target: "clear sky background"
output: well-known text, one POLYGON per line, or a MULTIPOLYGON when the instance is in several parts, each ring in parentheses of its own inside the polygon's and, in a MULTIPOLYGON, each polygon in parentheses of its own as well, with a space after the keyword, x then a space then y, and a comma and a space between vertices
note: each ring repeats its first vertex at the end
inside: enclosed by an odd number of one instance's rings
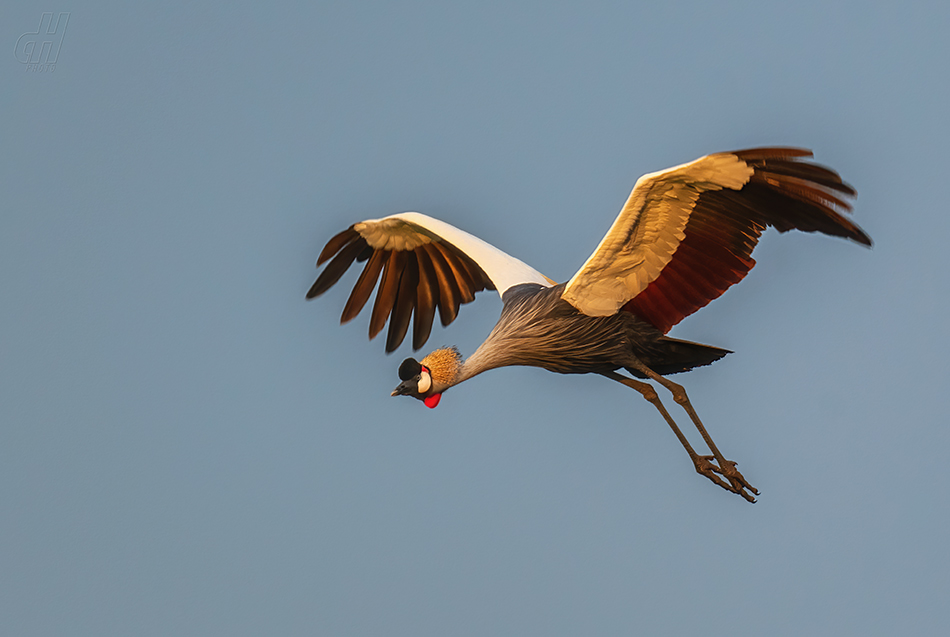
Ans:
MULTIPOLYGON (((64 2, 46 5, 7 2, 0 23, 0 529, 0 624, 8 635, 847 635, 944 634, 950 617, 948 358, 947 178, 950 173, 950 5, 944 2, 507 3, 191 3, 64 2), (408 343, 392 356, 366 338, 367 312, 342 329, 337 323, 355 272, 322 299, 305 303, 316 256, 328 237, 358 220, 414 209, 463 227, 560 281, 569 278, 605 233, 638 176, 720 150, 775 144, 808 147, 859 190, 855 218, 876 241, 873 249, 822 236, 768 233, 755 254, 759 264, 743 283, 675 328, 672 335, 736 351, 713 366, 678 377, 721 448, 762 492, 755 506, 699 477, 663 420, 637 393, 598 377, 575 377, 522 368, 497 369, 448 392, 437 409, 389 396, 408 343), (33 72, 15 57, 18 37, 37 28, 42 10, 71 12, 55 72, 33 72)), ((470 354, 493 326, 502 303, 485 292, 447 329, 436 328, 426 348, 454 343, 470 354)))

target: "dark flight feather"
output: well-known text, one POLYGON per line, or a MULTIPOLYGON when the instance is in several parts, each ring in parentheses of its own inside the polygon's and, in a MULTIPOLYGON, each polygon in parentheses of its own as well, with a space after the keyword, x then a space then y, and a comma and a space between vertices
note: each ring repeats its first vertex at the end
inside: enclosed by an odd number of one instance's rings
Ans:
POLYGON ((374 250, 359 277, 344 308, 340 324, 346 323, 356 317, 365 305, 375 288, 384 264, 389 259, 389 251, 383 250, 374 250))
POLYGON ((406 252, 392 251, 383 271, 382 279, 379 286, 371 316, 369 328, 369 336, 372 340, 383 328, 395 302, 398 291, 399 282, 402 272, 402 266, 406 256, 406 252))
POLYGON ((402 253, 406 255, 397 295, 390 318, 386 347, 387 353, 394 351, 403 341, 407 333, 416 297, 416 291, 419 281, 417 260, 412 254, 402 253))
POLYGON ((417 350, 421 348, 428 339, 434 320, 435 309, 439 290, 434 269, 428 256, 425 252, 416 250, 416 254, 418 267, 419 281, 416 291, 416 305, 413 320, 413 348, 417 350))
POLYGON ((458 289, 458 284, 452 275, 452 271, 441 252, 432 243, 421 246, 429 257, 436 275, 439 291, 438 309, 442 325, 446 326, 456 319, 460 305, 461 294, 458 289))
POLYGON ((330 262, 319 276, 309 291, 306 298, 311 299, 317 297, 323 293, 338 281, 343 274, 350 266, 367 243, 360 237, 359 239, 347 244, 330 262))
POLYGON ((432 244, 440 253, 451 270, 453 278, 457 284, 457 287, 460 293, 460 301, 462 304, 470 302, 474 300, 474 293, 473 289, 474 285, 464 267, 459 264, 457 256, 441 243, 432 244))
POLYGON ((351 227, 337 234, 329 240, 321 252, 316 263, 317 267, 321 265, 335 254, 346 245, 360 237, 359 233, 351 227))

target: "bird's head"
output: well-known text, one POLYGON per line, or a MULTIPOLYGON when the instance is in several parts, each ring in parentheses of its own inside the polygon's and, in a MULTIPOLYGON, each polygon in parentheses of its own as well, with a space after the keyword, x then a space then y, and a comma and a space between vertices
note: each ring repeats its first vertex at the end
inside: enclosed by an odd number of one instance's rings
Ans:
POLYGON ((461 357, 458 351, 454 347, 436 350, 431 353, 420 362, 412 358, 405 359, 401 364, 398 371, 399 378, 402 382, 392 391, 391 396, 409 396, 422 400, 427 407, 433 408, 438 405, 443 391, 452 385, 461 364, 461 357))
POLYGON ((391 396, 407 395, 422 400, 428 407, 433 408, 437 405, 442 393, 432 393, 433 387, 431 370, 413 358, 407 358, 401 364, 398 371, 398 375, 402 382, 392 391, 391 396))

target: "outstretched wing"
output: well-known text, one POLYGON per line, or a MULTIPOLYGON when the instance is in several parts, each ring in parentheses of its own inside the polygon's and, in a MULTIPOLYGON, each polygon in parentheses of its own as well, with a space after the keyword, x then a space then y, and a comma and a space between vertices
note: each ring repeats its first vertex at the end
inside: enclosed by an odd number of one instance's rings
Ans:
POLYGON ((407 334, 410 318, 413 313, 413 349, 420 349, 428 339, 437 306, 443 326, 448 325, 456 318, 460 305, 473 301, 475 292, 494 288, 501 296, 508 288, 521 283, 537 283, 548 287, 554 282, 529 266, 485 242, 448 224, 419 213, 406 212, 379 219, 357 223, 330 239, 319 256, 317 267, 333 257, 306 295, 308 299, 315 298, 333 286, 354 261, 366 263, 343 310, 341 324, 352 320, 365 305, 382 274, 370 320, 369 335, 372 340, 390 319, 385 351, 392 352, 401 344, 407 334))
POLYGON ((852 209, 846 200, 857 193, 833 171, 804 159, 813 156, 809 150, 786 148, 761 148, 708 155, 693 162, 640 177, 620 214, 596 250, 566 286, 562 297, 586 315, 599 316, 611 315, 622 308, 635 313, 665 333, 675 324, 722 294, 727 288, 741 280, 756 262, 750 256, 762 231, 770 225, 783 232, 793 229, 845 237, 869 247, 872 242, 866 233, 838 212, 852 209))

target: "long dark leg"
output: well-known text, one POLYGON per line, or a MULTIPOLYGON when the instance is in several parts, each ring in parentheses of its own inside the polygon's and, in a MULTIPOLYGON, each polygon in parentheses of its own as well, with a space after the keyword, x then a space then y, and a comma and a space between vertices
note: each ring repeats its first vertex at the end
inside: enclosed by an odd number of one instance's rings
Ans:
POLYGON ((733 485, 725 482, 717 475, 722 473, 719 468, 710 461, 710 457, 698 455, 663 405, 652 385, 626 377, 612 371, 601 373, 606 377, 621 383, 641 393, 646 400, 655 406, 669 425, 683 446, 693 462, 697 472, 705 476, 722 488, 737 493, 749 499, 747 495, 735 489, 733 485))
POLYGON ((706 430, 699 417, 689 400, 685 390, 682 386, 656 373, 640 361, 635 359, 630 366, 636 369, 652 380, 661 384, 671 392, 675 401, 682 406, 703 438, 718 465, 719 473, 729 480, 731 486, 730 490, 742 496, 750 502, 756 502, 752 494, 758 495, 758 490, 751 486, 736 468, 736 463, 725 459, 706 430))

